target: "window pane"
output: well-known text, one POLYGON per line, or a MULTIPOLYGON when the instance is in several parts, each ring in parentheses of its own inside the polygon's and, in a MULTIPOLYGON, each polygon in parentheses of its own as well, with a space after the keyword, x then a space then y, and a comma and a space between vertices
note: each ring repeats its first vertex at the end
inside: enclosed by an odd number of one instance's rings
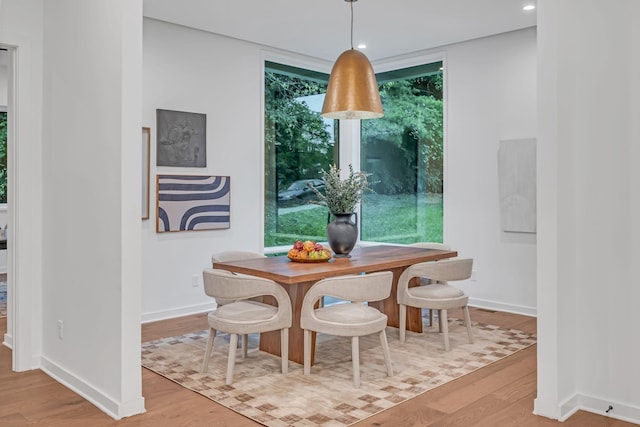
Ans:
POLYGON ((370 178, 375 194, 368 194, 363 198, 361 220, 361 240, 396 243, 411 243, 421 241, 442 242, 443 234, 442 226, 443 208, 442 200, 443 182, 443 107, 441 62, 419 66, 377 75, 385 116, 379 120, 362 120, 361 169, 371 174, 370 178))
POLYGON ((309 184, 322 192, 321 170, 328 170, 330 165, 337 161, 337 121, 321 118, 320 113, 329 75, 268 62, 265 66, 265 224, 264 246, 269 247, 292 244, 295 239, 326 240, 326 208, 311 203, 316 197, 309 184))

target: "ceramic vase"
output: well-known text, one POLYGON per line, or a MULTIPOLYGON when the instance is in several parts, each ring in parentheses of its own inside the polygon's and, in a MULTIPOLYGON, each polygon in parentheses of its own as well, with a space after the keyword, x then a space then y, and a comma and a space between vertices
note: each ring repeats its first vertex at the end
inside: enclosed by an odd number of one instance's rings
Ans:
POLYGON ((327 234, 328 243, 336 257, 350 257, 350 253, 357 241, 358 236, 357 217, 357 213, 328 213, 327 234), (330 221, 333 214, 334 220, 330 221))

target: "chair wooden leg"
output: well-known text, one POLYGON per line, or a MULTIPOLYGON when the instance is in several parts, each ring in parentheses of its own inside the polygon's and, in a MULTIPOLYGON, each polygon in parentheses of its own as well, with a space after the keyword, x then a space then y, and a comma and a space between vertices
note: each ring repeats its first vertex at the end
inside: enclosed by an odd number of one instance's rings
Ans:
POLYGON ((449 342, 448 323, 448 317, 447 310, 442 308, 439 312, 440 323, 441 327, 441 331, 443 335, 444 345, 445 350, 448 351, 450 348, 449 342))
POLYGON ((399 332, 400 342, 405 342, 406 330, 406 305, 402 304, 399 304, 399 332))
POLYGON ((304 375, 310 375, 311 351, 311 331, 306 329, 305 328, 303 337, 304 341, 303 343, 304 347, 304 375))
POLYGON ((429 327, 433 326, 434 320, 435 319, 434 314, 434 309, 428 309, 429 311, 429 327))
POLYGON ((389 349, 386 335, 386 331, 383 329, 379 334, 385 360, 387 371, 388 376, 393 376, 393 371, 390 353, 389 349))
POLYGON ((214 340, 216 335, 216 330, 211 328, 210 327, 207 344, 204 357, 202 368, 201 372, 204 373, 207 371, 208 367, 209 359, 210 359, 213 347, 214 340))
POLYGON ((443 332, 442 327, 443 329, 442 318, 442 310, 437 310, 438 317, 438 321, 439 333, 441 333, 443 332))
POLYGON ((353 375, 354 385, 359 388, 360 384, 359 360, 359 336, 353 336, 351 342, 352 340, 352 357, 353 375))
POLYGON ((228 385, 232 383, 233 377, 237 344, 238 346, 238 334, 230 334, 230 339, 228 359, 226 384, 228 385))
POLYGON ((248 334, 243 334, 241 343, 242 357, 243 359, 247 357, 248 345, 248 334))
POLYGON ((282 374, 286 374, 288 371, 288 363, 289 329, 284 327, 281 331, 281 360, 282 368, 281 366, 282 374))
POLYGON ((467 329, 469 341, 469 343, 474 343, 471 324, 470 316, 468 306, 464 306, 463 309, 464 314, 465 322, 467 329))

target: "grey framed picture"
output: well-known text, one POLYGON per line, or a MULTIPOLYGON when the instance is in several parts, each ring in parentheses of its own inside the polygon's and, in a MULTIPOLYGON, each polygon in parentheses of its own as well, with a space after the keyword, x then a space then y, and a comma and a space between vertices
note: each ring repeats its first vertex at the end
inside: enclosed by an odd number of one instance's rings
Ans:
POLYGON ((206 167, 206 114, 177 111, 157 109, 157 126, 156 130, 157 140, 156 162, 157 166, 192 167, 206 167))

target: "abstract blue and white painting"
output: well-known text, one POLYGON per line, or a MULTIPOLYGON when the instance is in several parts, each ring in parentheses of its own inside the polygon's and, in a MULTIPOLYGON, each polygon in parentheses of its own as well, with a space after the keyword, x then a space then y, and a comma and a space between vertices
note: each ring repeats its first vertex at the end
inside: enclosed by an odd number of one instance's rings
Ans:
POLYGON ((230 177, 226 176, 161 175, 157 175, 157 233, 165 232, 225 229, 230 228, 230 177))

